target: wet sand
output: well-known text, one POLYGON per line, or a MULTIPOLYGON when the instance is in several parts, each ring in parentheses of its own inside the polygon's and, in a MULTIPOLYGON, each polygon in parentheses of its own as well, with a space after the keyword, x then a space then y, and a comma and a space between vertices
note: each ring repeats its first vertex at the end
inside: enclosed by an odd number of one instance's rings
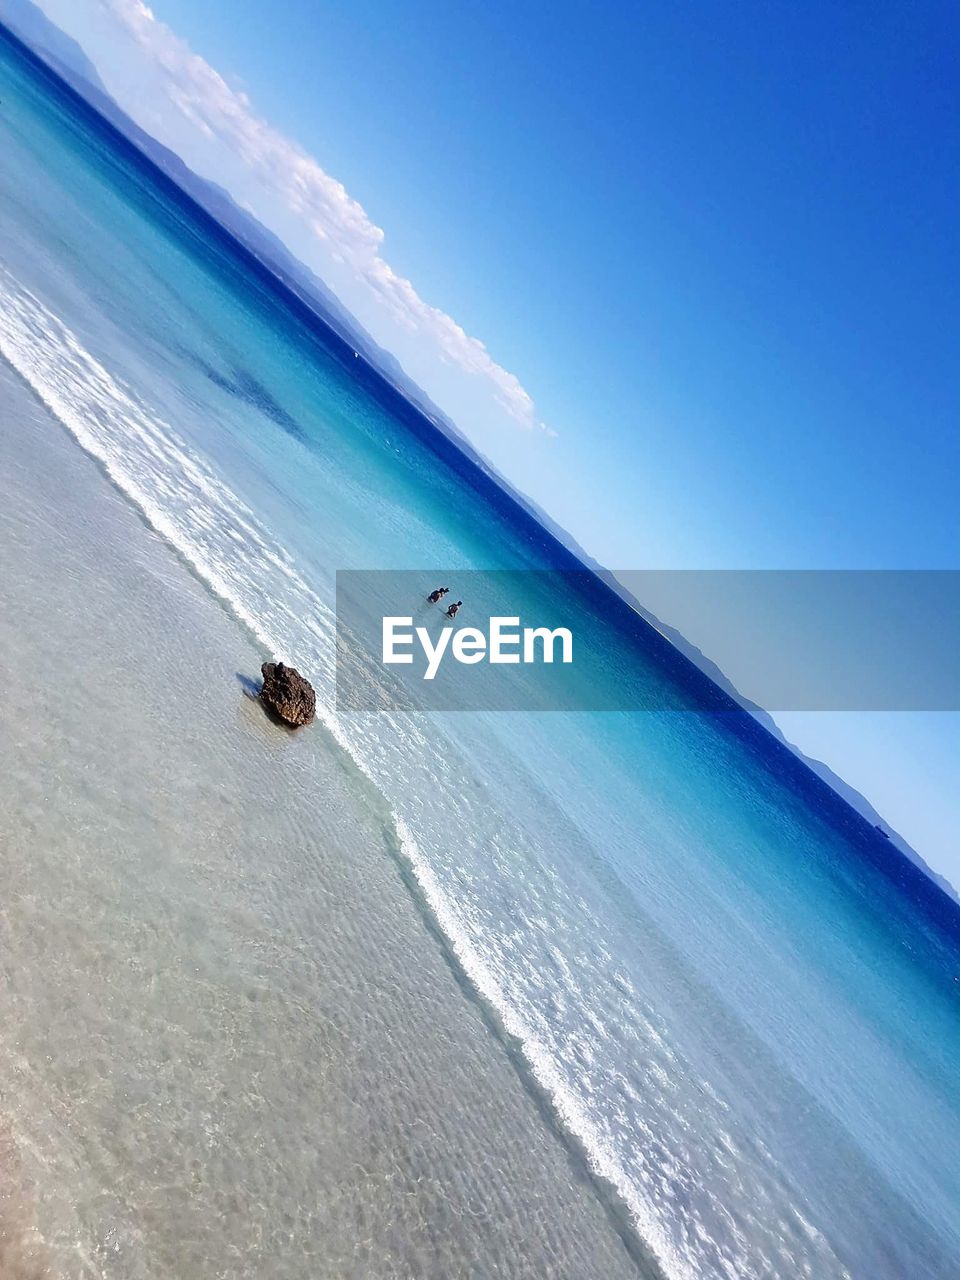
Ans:
POLYGON ((272 724, 244 693, 265 656, 4 366, 0 370, 0 678, 0 1083, 3 1141, 0 1276, 32 1277, 34 1261, 70 1277, 369 1277, 550 1276, 612 1280, 638 1272, 585 1172, 558 1138, 425 922, 403 876, 385 806, 318 727, 294 735, 272 724))

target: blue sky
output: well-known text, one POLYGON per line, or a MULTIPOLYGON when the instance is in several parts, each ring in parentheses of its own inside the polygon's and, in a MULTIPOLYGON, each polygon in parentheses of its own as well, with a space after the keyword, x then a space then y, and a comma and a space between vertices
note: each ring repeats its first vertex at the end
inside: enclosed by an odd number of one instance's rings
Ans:
MULTIPOLYGON (((135 0, 41 0, 41 7, 84 45, 123 106, 282 233, 505 472, 609 565, 632 568, 959 568, 960 376, 960 154, 956 145, 958 30, 948 4, 479 5, 350 3, 154 0, 152 15, 135 0), (310 201, 300 209, 276 172, 314 158, 310 201)), ((867 794, 931 859, 960 879, 949 787, 959 781, 956 717, 797 720, 797 737, 867 794)))

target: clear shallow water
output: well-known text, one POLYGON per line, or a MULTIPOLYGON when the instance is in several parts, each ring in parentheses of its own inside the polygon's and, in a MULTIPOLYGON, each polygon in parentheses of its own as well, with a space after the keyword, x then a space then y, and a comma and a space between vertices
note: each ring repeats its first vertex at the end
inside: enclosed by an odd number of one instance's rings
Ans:
MULTIPOLYGON (((844 827, 821 790, 803 782, 771 746, 729 720, 681 714, 463 715, 416 721, 389 714, 337 720, 333 713, 333 576, 337 568, 551 567, 560 553, 550 540, 427 447, 412 416, 386 401, 330 338, 300 326, 214 232, 77 109, 3 48, 3 149, 0 155, 0 353, 265 652, 295 659, 317 682, 332 751, 361 771, 384 814, 413 898, 483 1008, 497 1053, 504 1045, 545 1126, 559 1131, 590 1166, 615 1248, 655 1258, 667 1276, 953 1276, 959 1267, 960 1123, 955 1087, 960 959, 951 915, 876 865, 886 855, 857 827, 844 827)), ((489 1274, 547 1274, 549 1257, 501 1260, 492 1228, 489 1274)), ((661 679, 653 655, 638 644, 628 654, 635 680, 661 679)), ((425 1093, 441 1089, 446 1061, 417 1063, 425 1093)), ((604 629, 609 621, 584 614, 583 626, 604 629)), ((466 1270, 453 1253, 443 1274, 466 1270)))
POLYGON ((460 985, 407 882, 388 808, 321 731, 289 736, 270 725, 235 677, 255 671, 259 656, 250 641, 4 365, 0 366, 0 554, 4 566, 0 650, 5 696, 0 729, 0 1022, 0 1275, 92 1277, 385 1277, 634 1275, 634 1266, 579 1161, 544 1119, 506 1053, 460 985))

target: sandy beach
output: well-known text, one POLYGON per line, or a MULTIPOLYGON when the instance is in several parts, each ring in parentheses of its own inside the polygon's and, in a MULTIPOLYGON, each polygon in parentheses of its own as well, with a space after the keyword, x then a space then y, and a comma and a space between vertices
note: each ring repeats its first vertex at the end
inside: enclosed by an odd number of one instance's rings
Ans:
POLYGON ((276 728, 244 693, 264 656, 5 366, 0 371, 0 445, 4 458, 0 509, 0 665, 5 697, 0 729, 0 1091, 3 1125, 4 1264, 13 1277, 47 1265, 56 1276, 201 1277, 623 1276, 637 1271, 583 1172, 551 1129, 424 923, 403 878, 383 804, 318 727, 296 735, 276 728))

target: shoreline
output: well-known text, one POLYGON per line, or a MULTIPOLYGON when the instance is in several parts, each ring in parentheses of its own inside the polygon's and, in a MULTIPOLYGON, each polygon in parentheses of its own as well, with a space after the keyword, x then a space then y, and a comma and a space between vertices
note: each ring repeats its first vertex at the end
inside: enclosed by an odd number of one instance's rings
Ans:
POLYGON ((15 572, 5 584, 0 645, 9 697, 0 745, 4 776, 0 830, 5 846, 0 1079, 55 1275, 278 1275, 448 1275, 498 1263, 503 1274, 636 1275, 590 1184, 582 1181, 420 919, 363 784, 330 751, 322 734, 283 735, 244 697, 240 681, 259 668, 258 650, 4 364, 0 369, 6 477, 0 540, 15 572))

